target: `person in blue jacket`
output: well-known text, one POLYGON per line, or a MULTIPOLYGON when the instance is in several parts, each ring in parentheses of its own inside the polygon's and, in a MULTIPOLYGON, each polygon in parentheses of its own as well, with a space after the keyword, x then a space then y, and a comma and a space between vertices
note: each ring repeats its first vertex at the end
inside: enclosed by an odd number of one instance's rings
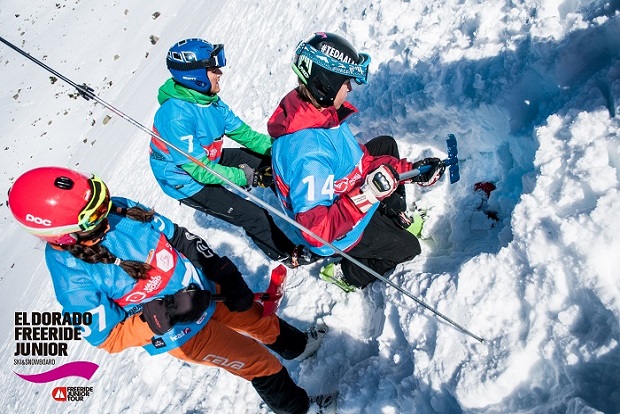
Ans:
POLYGON ((224 46, 193 38, 180 41, 169 49, 166 60, 167 66, 172 76, 159 88, 158 99, 160 106, 154 117, 153 131, 170 144, 202 162, 210 171, 189 159, 183 154, 153 136, 150 147, 150 165, 155 178, 165 194, 192 208, 242 228, 253 241, 270 259, 283 262, 289 267, 310 263, 312 259, 309 253, 293 243, 275 224, 272 217, 262 208, 225 187, 226 182, 222 177, 241 187, 270 187, 272 183, 270 156, 272 140, 269 136, 255 131, 240 119, 220 97, 222 69, 226 64, 224 46), (240 144, 242 148, 223 148, 225 135, 240 144))
MULTIPOLYGON (((405 230, 412 223, 406 212, 405 189, 398 177, 400 173, 425 165, 431 166, 429 171, 412 179, 423 185, 431 185, 439 179, 443 171, 438 158, 427 158, 415 163, 400 158, 396 141, 390 136, 377 137, 364 144, 358 143, 344 119, 358 110, 346 100, 353 80, 361 85, 367 82, 369 55, 357 52, 350 42, 335 33, 317 32, 307 40, 299 43, 295 52, 293 68, 299 79, 299 85, 284 97, 268 122, 268 132, 275 139, 272 149, 272 167, 278 195, 284 209, 290 217, 320 237, 380 274, 385 274, 398 264, 411 259, 421 252, 417 237, 405 230)), ((347 291, 365 287, 375 279, 371 274, 344 258, 337 267, 331 264, 322 269, 321 275, 347 291)), ((308 248, 317 255, 330 256, 336 252, 309 234, 295 229, 308 248)))
POLYGON ((92 323, 83 327, 83 337, 91 344, 112 353, 131 347, 142 347, 151 355, 167 352, 173 356, 190 362, 221 368, 250 382, 264 401, 275 413, 306 413, 311 405, 316 406, 334 404, 329 396, 308 397, 307 392, 294 383, 280 362, 267 348, 287 359, 304 359, 316 352, 327 330, 326 326, 316 326, 303 333, 275 315, 262 316, 262 305, 254 301, 254 295, 231 260, 212 251, 204 240, 156 212, 128 199, 110 196, 108 188, 101 179, 61 167, 41 167, 26 172, 17 179, 9 191, 9 206, 14 217, 28 232, 46 241, 45 257, 57 298, 65 312, 91 313, 92 323), (225 302, 217 302, 212 298, 217 292, 225 297, 225 302))

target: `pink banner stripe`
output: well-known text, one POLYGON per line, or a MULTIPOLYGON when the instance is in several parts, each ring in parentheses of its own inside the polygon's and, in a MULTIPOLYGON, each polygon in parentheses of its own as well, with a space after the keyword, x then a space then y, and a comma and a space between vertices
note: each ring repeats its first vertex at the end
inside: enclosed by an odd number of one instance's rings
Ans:
POLYGON ((84 378, 88 380, 94 375, 99 366, 94 363, 86 361, 75 361, 60 366, 49 371, 38 374, 29 375, 21 374, 14 372, 19 377, 27 381, 35 383, 47 383, 56 380, 72 376, 76 376, 84 378))

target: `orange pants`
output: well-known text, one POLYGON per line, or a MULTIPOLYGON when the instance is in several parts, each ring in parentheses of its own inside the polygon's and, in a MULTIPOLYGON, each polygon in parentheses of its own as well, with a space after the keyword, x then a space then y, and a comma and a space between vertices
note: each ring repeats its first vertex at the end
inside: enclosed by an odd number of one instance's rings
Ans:
POLYGON ((191 362, 224 369, 233 374, 250 381, 257 377, 262 377, 275 374, 282 370, 283 366, 275 356, 262 344, 273 344, 280 333, 279 323, 276 314, 262 318, 263 306, 255 302, 252 308, 244 312, 230 312, 224 303, 218 302, 214 313, 208 323, 193 337, 180 347, 168 352, 174 357, 191 362))

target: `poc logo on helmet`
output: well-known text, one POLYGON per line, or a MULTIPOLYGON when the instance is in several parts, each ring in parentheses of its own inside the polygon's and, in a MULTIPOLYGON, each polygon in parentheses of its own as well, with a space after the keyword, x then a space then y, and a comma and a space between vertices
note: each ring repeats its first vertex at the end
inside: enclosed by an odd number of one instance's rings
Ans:
POLYGON ((36 217, 31 214, 27 214, 26 217, 26 221, 29 222, 33 222, 40 225, 47 226, 51 226, 52 224, 50 220, 48 219, 44 219, 37 217, 36 217))

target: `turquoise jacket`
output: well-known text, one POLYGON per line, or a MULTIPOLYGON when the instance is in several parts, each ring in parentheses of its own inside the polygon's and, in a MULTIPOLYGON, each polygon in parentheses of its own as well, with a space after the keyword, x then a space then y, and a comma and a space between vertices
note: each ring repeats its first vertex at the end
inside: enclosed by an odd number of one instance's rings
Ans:
MULTIPOLYGON (((217 95, 205 95, 184 87, 170 79, 159 90, 158 100, 161 105, 155 115, 153 128, 156 133, 169 143, 203 163, 214 171, 240 186, 248 185, 244 171, 236 166, 226 166, 219 164, 225 135, 243 146, 261 155, 270 154, 272 141, 269 136, 255 132, 238 117, 234 113, 217 95)), ((172 198, 181 199, 197 194, 207 184, 225 184, 224 180, 211 173, 187 157, 156 138, 152 138, 150 146, 150 165, 153 173, 162 190, 172 198)))
MULTIPOLYGON (((45 253, 47 266, 50 272, 57 299, 63 308, 63 312, 89 312, 93 315, 92 324, 83 327, 83 337, 94 346, 101 345, 115 326, 130 316, 142 312, 142 303, 174 293, 193 283, 215 294, 215 284, 210 280, 186 258, 167 243, 174 233, 175 226, 170 220, 156 213, 152 221, 143 223, 111 212, 108 216, 110 229, 101 243, 117 256, 125 260, 133 260, 150 263, 153 267, 148 280, 135 280, 119 267, 113 264, 91 264, 76 258, 67 251, 57 250, 48 245, 45 253)), ((163 335, 154 335, 150 343, 143 347, 151 354, 157 354, 169 351, 180 346, 196 334, 209 320, 216 308, 213 301, 196 322, 175 324, 172 330, 163 335)), ((114 197, 113 202, 116 207, 130 207, 138 204, 127 199, 114 197)))

